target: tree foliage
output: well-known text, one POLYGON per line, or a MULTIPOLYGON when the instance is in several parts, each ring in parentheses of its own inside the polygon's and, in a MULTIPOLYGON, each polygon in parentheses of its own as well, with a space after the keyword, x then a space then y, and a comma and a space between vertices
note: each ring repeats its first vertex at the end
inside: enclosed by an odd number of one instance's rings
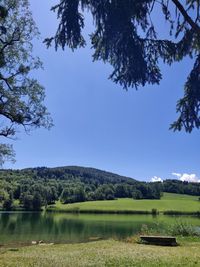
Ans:
POLYGON ((188 132, 192 131, 194 127, 200 128, 200 20, 199 14, 200 6, 199 0, 186 0, 183 5, 179 0, 98 0, 61 0, 51 9, 57 13, 59 25, 55 36, 46 39, 45 42, 49 47, 53 41, 57 50, 60 46, 63 49, 67 46, 73 50, 85 46, 86 42, 82 32, 85 25, 85 14, 89 11, 92 15, 95 29, 90 35, 92 47, 94 49, 93 60, 101 60, 109 63, 113 66, 113 71, 109 78, 125 88, 143 86, 147 84, 159 84, 162 78, 159 64, 161 60, 169 65, 175 62, 180 61, 189 56, 194 59, 194 66, 186 81, 184 88, 184 95, 177 103, 177 107, 178 119, 169 127, 175 131, 184 129, 188 132), (159 26, 154 21, 157 12, 162 13, 169 26, 166 32, 168 38, 164 39, 160 38, 158 32, 159 26))
MULTIPOLYGON (((42 126, 48 128, 52 125, 52 123, 46 108, 43 104, 45 94, 43 86, 41 86, 37 80, 33 78, 31 72, 41 67, 41 63, 39 58, 34 58, 32 54, 32 41, 35 36, 38 36, 38 31, 30 13, 29 8, 28 0, 2 0, 0 3, 0 115, 1 119, 0 128, 0 136, 5 137, 14 138, 19 127, 23 127, 25 131, 42 126)), ((9 145, 0 145, 0 163, 9 158, 13 158, 12 150, 9 145), (8 153, 5 153, 6 149, 8 153)))

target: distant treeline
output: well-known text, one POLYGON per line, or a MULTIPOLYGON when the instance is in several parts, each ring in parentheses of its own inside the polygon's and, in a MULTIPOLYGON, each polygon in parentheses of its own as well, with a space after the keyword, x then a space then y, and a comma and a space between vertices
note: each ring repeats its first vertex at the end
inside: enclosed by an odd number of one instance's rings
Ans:
POLYGON ((42 206, 53 204, 58 200, 65 204, 77 202, 101 200, 112 200, 118 198, 149 199, 160 199, 163 191, 176 193, 196 195, 200 195, 200 185, 184 183, 176 180, 167 180, 163 183, 152 183, 140 182, 130 178, 103 171, 91 168, 77 167, 65 167, 51 168, 42 167, 38 168, 34 168, 21 170, 0 170, 0 203, 3 209, 8 210, 15 208, 16 204, 26 210, 40 210, 42 206))
POLYGON ((165 192, 181 194, 186 194, 191 195, 200 196, 200 183, 194 183, 184 182, 177 180, 165 180, 162 185, 163 191, 165 192))

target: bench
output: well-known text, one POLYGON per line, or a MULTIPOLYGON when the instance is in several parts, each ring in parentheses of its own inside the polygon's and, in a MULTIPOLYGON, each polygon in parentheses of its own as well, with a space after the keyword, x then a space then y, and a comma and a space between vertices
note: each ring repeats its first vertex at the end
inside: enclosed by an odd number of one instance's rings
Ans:
POLYGON ((140 238, 142 242, 142 243, 147 244, 157 245, 170 246, 176 246, 178 245, 176 241, 176 238, 175 237, 167 236, 140 236, 140 238))

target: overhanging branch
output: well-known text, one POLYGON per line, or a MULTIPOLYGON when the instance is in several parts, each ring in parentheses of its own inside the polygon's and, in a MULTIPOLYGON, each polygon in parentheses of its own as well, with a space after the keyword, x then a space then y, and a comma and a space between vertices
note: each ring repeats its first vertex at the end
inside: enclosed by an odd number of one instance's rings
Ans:
POLYGON ((182 14, 184 18, 196 33, 200 36, 200 28, 193 20, 188 14, 181 3, 177 0, 172 0, 172 1, 176 6, 180 12, 182 14))

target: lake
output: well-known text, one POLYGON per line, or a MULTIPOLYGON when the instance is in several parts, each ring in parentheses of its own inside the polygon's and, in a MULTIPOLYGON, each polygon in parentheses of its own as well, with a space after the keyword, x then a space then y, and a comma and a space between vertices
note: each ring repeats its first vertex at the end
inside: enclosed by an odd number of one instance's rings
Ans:
POLYGON ((36 241, 43 240, 44 242, 65 243, 71 243, 86 242, 99 239, 109 239, 107 238, 123 239, 140 232, 142 227, 145 225, 149 228, 157 229, 161 230, 174 224, 178 221, 185 222, 196 227, 200 227, 200 218, 196 217, 177 216, 173 217, 161 215, 154 217, 150 215, 112 215, 80 214, 52 213, 15 212, 0 212, 0 245, 11 244, 28 244, 32 241, 36 241))

